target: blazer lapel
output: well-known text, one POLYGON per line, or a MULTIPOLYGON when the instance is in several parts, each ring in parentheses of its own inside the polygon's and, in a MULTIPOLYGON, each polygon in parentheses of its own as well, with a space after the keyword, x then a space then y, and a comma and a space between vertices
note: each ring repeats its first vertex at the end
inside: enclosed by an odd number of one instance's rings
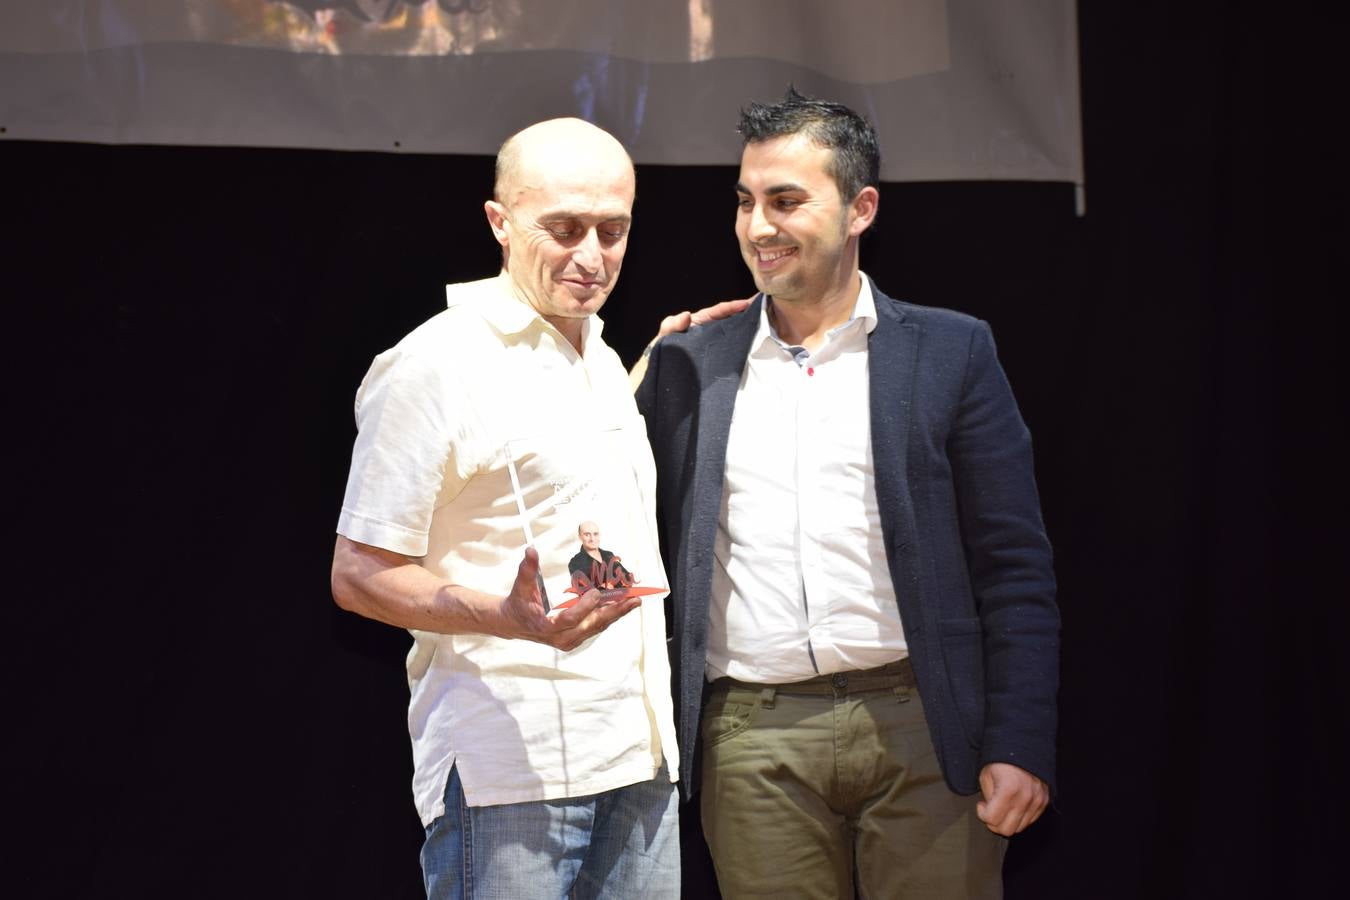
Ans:
POLYGON ((907 475, 908 439, 912 417, 918 337, 918 328, 897 304, 872 285, 877 309, 877 325, 869 337, 869 402, 876 491, 883 533, 889 552, 893 552, 909 538, 902 531, 901 511, 909 509, 907 475))
POLYGON ((690 520, 690 562, 703 589, 692 596, 706 596, 710 586, 712 549, 723 490, 729 430, 737 393, 752 341, 760 320, 763 298, 761 294, 747 310, 723 322, 711 334, 700 365, 699 376, 702 383, 699 404, 696 467, 693 484, 693 504, 690 520))

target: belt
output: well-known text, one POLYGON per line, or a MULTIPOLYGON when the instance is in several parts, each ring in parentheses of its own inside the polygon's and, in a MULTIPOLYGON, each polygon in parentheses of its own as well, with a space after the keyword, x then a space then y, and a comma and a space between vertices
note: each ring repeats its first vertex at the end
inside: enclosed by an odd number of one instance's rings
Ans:
POLYGON ((895 689, 899 687, 916 687, 916 681, 910 660, 905 658, 878 667, 862 670, 853 670, 821 675, 797 682, 781 683, 750 683, 724 676, 714 680, 711 686, 756 691, 771 689, 780 695, 835 696, 842 694, 895 689))

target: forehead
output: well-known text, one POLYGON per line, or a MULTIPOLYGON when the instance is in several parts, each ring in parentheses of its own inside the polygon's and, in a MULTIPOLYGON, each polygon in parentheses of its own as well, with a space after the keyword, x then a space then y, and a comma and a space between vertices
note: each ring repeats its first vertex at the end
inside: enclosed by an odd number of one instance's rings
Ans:
POLYGON ((752 191, 768 190, 789 185, 796 185, 809 190, 821 190, 835 181, 829 171, 833 156, 833 150, 818 145, 806 134, 796 134, 748 144, 743 149, 739 177, 740 186, 752 191))
POLYGON ((513 205, 530 209, 537 215, 561 213, 600 218, 629 217, 636 191, 633 171, 626 161, 572 158, 550 160, 523 168, 517 182, 513 205))

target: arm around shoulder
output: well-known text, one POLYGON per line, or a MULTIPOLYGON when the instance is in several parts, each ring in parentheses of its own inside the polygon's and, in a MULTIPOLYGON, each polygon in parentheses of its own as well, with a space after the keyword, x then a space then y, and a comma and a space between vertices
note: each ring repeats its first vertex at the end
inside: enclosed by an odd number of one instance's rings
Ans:
POLYGON ((693 312, 684 311, 665 317, 659 325, 657 335, 648 343, 642 355, 629 372, 630 384, 635 392, 644 380, 649 358, 660 339, 670 334, 685 332, 692 327, 727 318, 742 312, 749 307, 753 301, 753 297, 721 301, 693 312))

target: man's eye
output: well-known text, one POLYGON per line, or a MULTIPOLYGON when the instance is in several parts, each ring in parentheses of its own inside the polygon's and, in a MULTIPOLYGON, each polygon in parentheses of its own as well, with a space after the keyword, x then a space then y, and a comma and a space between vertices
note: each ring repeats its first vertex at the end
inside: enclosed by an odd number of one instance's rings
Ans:
POLYGON ((800 204, 799 200, 787 197, 777 199, 776 204, 780 209, 791 209, 800 204))
POLYGON ((553 223, 546 226, 548 231, 556 238, 561 239, 569 239, 575 237, 578 232, 578 227, 573 223, 553 223))
POLYGON ((747 197, 739 197, 737 201, 738 208, 741 210, 748 211, 753 207, 753 201, 747 197))

